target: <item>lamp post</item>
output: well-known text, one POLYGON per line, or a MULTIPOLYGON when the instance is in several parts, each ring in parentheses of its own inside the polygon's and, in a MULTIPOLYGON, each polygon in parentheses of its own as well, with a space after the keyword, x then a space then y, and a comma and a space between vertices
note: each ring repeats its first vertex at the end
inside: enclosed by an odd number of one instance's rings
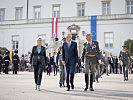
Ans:
POLYGON ((70 34, 71 32, 72 36, 72 40, 76 40, 76 36, 77 36, 80 30, 80 27, 77 25, 73 24, 67 28, 70 34))

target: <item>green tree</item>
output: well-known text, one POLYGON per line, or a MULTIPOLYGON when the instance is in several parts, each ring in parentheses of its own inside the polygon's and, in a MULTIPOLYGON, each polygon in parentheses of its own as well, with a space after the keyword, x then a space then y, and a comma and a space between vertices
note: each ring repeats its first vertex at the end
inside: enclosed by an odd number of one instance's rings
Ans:
POLYGON ((7 48, 3 47, 4 48, 0 47, 0 52, 1 50, 2 55, 4 55, 6 50, 9 50, 7 48))
POLYGON ((124 44, 129 52, 130 55, 133 56, 133 40, 129 39, 125 41, 124 44))

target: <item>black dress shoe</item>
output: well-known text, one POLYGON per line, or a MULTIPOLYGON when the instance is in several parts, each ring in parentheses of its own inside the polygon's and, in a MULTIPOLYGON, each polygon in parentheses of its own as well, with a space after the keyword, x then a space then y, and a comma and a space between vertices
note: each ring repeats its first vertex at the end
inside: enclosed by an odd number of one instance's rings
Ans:
POLYGON ((87 91, 88 88, 85 88, 84 91, 87 91))
POLYGON ((62 84, 60 82, 60 87, 62 87, 62 84))
POLYGON ((92 88, 90 88, 90 91, 94 91, 94 89, 92 88))
POLYGON ((70 91, 70 88, 69 88, 65 91, 70 91))
POLYGON ((74 85, 72 85, 71 88, 74 89, 74 85))

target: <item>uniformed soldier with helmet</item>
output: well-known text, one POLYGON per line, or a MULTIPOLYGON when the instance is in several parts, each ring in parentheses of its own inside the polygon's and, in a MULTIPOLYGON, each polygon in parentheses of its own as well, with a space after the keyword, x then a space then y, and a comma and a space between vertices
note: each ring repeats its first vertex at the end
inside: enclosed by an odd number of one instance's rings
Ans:
POLYGON ((0 52, 0 73, 1 75, 2 65, 2 59, 1 50, 0 52))
POLYGON ((13 69, 13 74, 17 74, 19 63, 19 58, 17 54, 18 54, 18 50, 14 50, 16 51, 14 53, 16 54, 12 57, 13 69))
POLYGON ((121 52, 120 50, 119 58, 121 62, 121 64, 123 67, 124 81, 128 81, 128 68, 129 60, 131 60, 130 57, 128 50, 127 50, 125 45, 123 45, 122 48, 121 52))
POLYGON ((98 64, 98 62, 101 63, 101 59, 100 61, 101 57, 100 54, 99 45, 97 41, 93 41, 92 39, 92 35, 91 34, 87 34, 86 37, 87 42, 84 43, 84 45, 82 55, 82 66, 84 63, 84 58, 85 60, 85 80, 86 86, 84 90, 85 91, 87 91, 89 83, 89 72, 90 74, 90 89, 89 87, 90 91, 94 91, 93 86, 93 82, 96 71, 96 68, 98 64))
POLYGON ((9 68, 8 69, 10 62, 9 52, 10 51, 6 50, 5 57, 3 59, 4 64, 3 62, 4 66, 4 70, 5 74, 8 74, 9 68))

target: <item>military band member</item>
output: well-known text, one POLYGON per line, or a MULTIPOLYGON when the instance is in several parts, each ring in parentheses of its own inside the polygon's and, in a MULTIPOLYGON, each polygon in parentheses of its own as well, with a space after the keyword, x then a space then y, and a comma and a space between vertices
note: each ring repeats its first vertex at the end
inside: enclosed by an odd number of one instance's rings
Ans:
POLYGON ((128 50, 126 50, 126 46, 124 45, 125 46, 121 46, 123 47, 121 51, 120 50, 119 58, 122 63, 121 63, 123 67, 124 81, 128 81, 128 68, 129 60, 131 60, 130 57, 128 50))
POLYGON ((18 54, 18 50, 15 50, 15 54, 12 58, 13 68, 13 74, 17 74, 18 68, 20 61, 19 63, 19 58, 17 54, 18 54))
POLYGON ((10 62, 9 52, 10 51, 6 50, 5 57, 3 59, 4 64, 3 62, 4 66, 4 70, 5 74, 8 74, 9 68, 8 69, 10 62))
POLYGON ((97 41, 93 41, 92 39, 92 35, 91 34, 87 34, 86 37, 87 42, 84 43, 84 45, 82 55, 82 66, 84 62, 84 57, 85 59, 85 80, 86 86, 84 90, 85 91, 87 91, 89 83, 89 70, 90 72, 90 89, 89 87, 90 91, 94 91, 93 86, 93 80, 95 79, 93 79, 95 75, 96 69, 97 64, 98 66, 98 62, 101 63, 100 57, 100 53, 99 46, 97 41))
POLYGON ((0 52, 0 73, 1 75, 2 65, 2 59, 1 50, 0 52))

